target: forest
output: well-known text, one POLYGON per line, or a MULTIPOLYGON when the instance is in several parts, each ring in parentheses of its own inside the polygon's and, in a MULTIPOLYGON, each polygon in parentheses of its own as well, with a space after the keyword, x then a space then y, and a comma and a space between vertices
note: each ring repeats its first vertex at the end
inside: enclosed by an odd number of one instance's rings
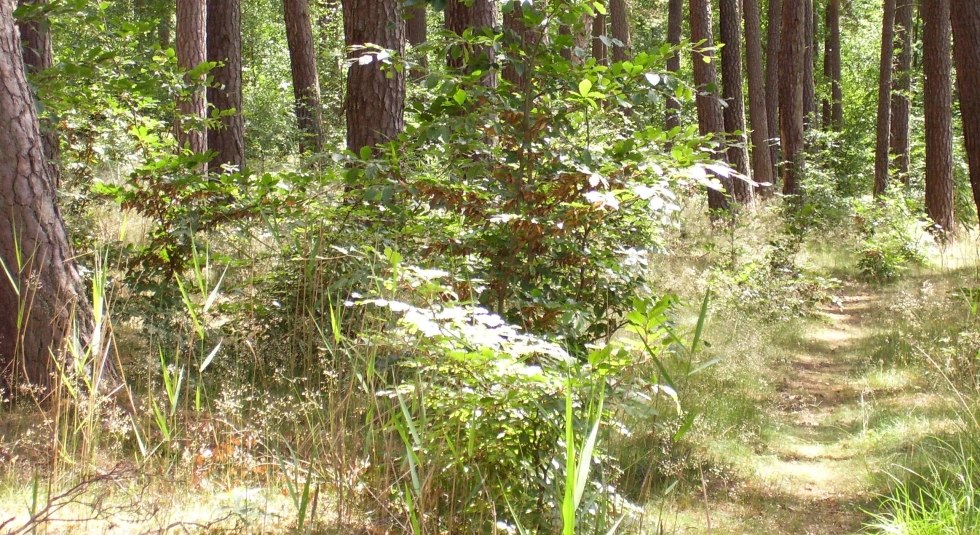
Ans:
POLYGON ((66 533, 531 534, 977 534, 980 523, 980 1, 971 0, 0 0, 0 534, 66 533))

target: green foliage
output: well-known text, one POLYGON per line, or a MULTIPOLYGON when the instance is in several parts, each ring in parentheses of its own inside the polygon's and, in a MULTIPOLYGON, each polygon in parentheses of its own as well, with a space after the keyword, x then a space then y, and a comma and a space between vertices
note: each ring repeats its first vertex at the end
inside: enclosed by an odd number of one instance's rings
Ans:
POLYGON ((903 195, 893 190, 888 194, 873 200, 860 200, 855 202, 855 213, 862 241, 858 253, 859 257, 858 266, 862 274, 871 279, 882 282, 894 280, 901 276, 910 266, 924 263, 925 231, 926 223, 916 215, 918 211, 913 208, 903 195))

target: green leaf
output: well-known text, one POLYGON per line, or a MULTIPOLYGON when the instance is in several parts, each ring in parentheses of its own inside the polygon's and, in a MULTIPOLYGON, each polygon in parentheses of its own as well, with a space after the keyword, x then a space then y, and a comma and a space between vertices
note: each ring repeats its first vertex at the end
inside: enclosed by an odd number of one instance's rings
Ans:
POLYGON ((590 96, 591 90, 593 87, 593 82, 588 79, 583 79, 579 84, 578 88, 581 96, 587 98, 590 96))
POLYGON ((456 103, 460 105, 464 104, 467 98, 467 94, 465 90, 461 89, 457 89, 452 98, 456 103))

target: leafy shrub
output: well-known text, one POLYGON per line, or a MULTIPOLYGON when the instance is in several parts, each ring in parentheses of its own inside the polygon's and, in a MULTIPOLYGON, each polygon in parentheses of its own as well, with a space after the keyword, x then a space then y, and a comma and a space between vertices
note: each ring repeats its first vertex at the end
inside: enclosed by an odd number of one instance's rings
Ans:
POLYGON ((916 214, 904 196, 896 191, 891 191, 873 200, 864 199, 855 202, 856 220, 862 240, 859 251, 858 267, 863 275, 876 281, 887 281, 897 279, 912 265, 925 263, 924 241, 926 224, 916 214))

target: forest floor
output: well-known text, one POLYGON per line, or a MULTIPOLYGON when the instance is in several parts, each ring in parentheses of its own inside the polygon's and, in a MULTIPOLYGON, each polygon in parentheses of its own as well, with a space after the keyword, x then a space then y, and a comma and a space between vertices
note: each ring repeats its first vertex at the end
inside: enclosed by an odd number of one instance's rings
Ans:
POLYGON ((835 305, 825 305, 793 335, 781 361, 773 363, 771 381, 775 387, 768 431, 762 444, 754 447, 749 455, 735 461, 741 478, 725 497, 707 496, 707 503, 691 503, 677 511, 672 522, 664 522, 661 530, 670 533, 754 534, 758 533, 808 535, 860 533, 888 482, 886 471, 892 468, 927 435, 952 426, 947 399, 925 387, 917 373, 881 364, 871 357, 875 336, 881 336, 888 323, 888 290, 851 281, 845 284, 835 305))

